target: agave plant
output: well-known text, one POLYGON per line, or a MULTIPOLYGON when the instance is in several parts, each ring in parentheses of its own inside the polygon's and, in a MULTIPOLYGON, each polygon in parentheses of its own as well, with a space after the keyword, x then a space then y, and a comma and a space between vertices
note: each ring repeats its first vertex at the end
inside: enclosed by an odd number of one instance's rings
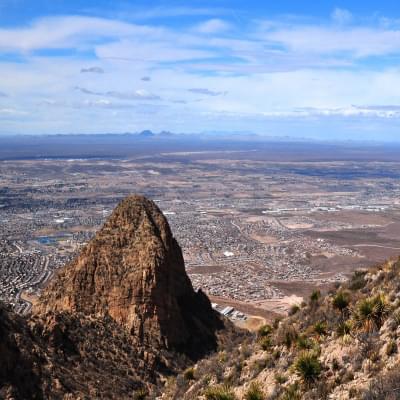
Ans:
POLYGON ((311 351, 304 351, 298 356, 293 365, 295 371, 301 378, 305 384, 310 384, 316 381, 320 374, 322 369, 322 367, 319 361, 316 353, 311 351))
POLYGON ((343 291, 339 291, 334 297, 332 302, 334 307, 335 308, 342 312, 344 312, 347 308, 349 305, 350 301, 349 294, 343 291))
POLYGON ((378 294, 378 295, 361 300, 357 303, 356 308, 354 312, 354 319, 356 327, 360 328, 367 332, 372 332, 372 331, 380 329, 389 313, 390 308, 383 294, 378 294))

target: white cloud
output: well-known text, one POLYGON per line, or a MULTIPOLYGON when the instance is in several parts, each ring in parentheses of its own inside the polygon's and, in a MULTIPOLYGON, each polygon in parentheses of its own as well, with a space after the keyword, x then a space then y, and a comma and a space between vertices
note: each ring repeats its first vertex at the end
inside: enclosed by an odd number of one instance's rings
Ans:
POLYGON ((89 89, 77 86, 75 89, 83 94, 101 96, 112 97, 120 99, 131 100, 160 100, 160 97, 154 94, 142 89, 135 90, 130 92, 122 92, 116 91, 110 90, 112 91, 101 92, 90 90, 89 89))
POLYGON ((332 19, 335 23, 342 24, 346 24, 351 22, 353 18, 353 16, 351 12, 345 9, 339 8, 335 8, 331 15, 332 19))
POLYGON ((197 32, 204 34, 212 34, 221 33, 227 31, 231 29, 231 24, 223 20, 215 18, 216 19, 211 19, 201 23, 201 24, 196 25, 193 29, 196 33, 197 32))
MULTIPOLYGON (((235 127, 241 123, 256 126, 259 131, 267 120, 324 120, 328 118, 391 121, 395 124, 398 116, 400 73, 395 61, 380 66, 375 63, 370 69, 364 57, 400 54, 400 32, 394 23, 383 25, 356 25, 337 10, 336 15, 322 23, 294 19, 289 23, 283 19, 267 23, 249 24, 246 29, 231 29, 224 20, 213 19, 196 26, 178 27, 174 25, 144 25, 103 18, 65 16, 42 18, 25 28, 0 29, 0 51, 22 54, 24 62, 0 61, 1 90, 0 105, 2 120, 30 120, 33 127, 41 125, 51 131, 114 131, 141 128, 151 123, 154 129, 190 130, 195 120, 197 130, 213 126, 235 127), (62 57, 46 50, 69 49, 62 57)), ((2 124, 2 130, 10 128, 2 124)))

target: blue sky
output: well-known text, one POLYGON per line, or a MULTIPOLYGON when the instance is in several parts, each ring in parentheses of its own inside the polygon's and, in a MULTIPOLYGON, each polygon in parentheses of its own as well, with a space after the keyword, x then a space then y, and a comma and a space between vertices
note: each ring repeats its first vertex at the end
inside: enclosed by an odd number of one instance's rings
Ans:
POLYGON ((181 132, 224 131, 248 131, 270 136, 310 137, 323 139, 400 140, 400 5, 394 1, 235 1, 119 1, 0 0, 0 134, 125 132, 146 129, 181 132))

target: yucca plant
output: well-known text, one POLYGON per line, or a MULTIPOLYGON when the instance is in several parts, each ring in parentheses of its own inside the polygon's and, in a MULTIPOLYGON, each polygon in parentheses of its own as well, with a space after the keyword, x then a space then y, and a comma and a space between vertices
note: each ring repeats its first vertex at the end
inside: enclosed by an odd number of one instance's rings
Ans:
POLYGON ((252 382, 249 387, 244 396, 244 400, 265 400, 265 395, 259 383, 255 382, 252 382))
POLYGON ((204 393, 206 400, 237 400, 237 399, 234 393, 230 387, 226 385, 216 385, 218 386, 213 386, 206 389, 205 393, 204 393))
POLYGON ((318 334, 320 336, 325 335, 327 332, 327 325, 325 321, 318 321, 314 324, 313 328, 314 332, 318 334))
POLYGON ((354 312, 354 320, 357 327, 367 332, 371 332, 378 329, 382 326, 384 321, 389 314, 390 308, 385 298, 382 294, 378 294, 378 295, 361 300, 357 303, 356 308, 354 312))
POLYGON ((310 298, 311 302, 315 303, 316 302, 320 299, 321 295, 321 292, 318 290, 314 290, 310 296, 310 298))
POLYGON ((314 344, 312 340, 305 335, 303 334, 301 335, 299 335, 297 339, 296 344, 299 349, 312 349, 313 345, 314 344))
POLYGON ((337 325, 336 332, 339 337, 343 337, 350 334, 351 332, 352 326, 350 321, 345 321, 341 322, 337 325))
POLYGON ((295 361, 293 365, 295 372, 300 376, 304 383, 309 384, 313 383, 319 376, 321 372, 322 368, 321 364, 316 353, 311 351, 305 351, 300 354, 295 361))
POLYGON ((334 297, 332 303, 334 308, 338 309, 339 311, 344 312, 348 307, 350 302, 350 298, 349 294, 343 291, 339 291, 334 297))
POLYGON ((301 400, 302 398, 302 394, 300 390, 299 386, 297 383, 293 383, 295 384, 289 385, 287 388, 286 387, 284 392, 280 398, 280 400, 301 400))
POLYGON ((136 391, 133 397, 134 400, 146 400, 147 398, 147 391, 144 389, 138 389, 140 390, 136 391))

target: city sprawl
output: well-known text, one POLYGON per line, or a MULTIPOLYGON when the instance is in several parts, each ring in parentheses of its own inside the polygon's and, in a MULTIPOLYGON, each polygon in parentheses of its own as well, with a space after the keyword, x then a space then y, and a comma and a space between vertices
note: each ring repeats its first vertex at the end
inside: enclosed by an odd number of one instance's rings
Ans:
POLYGON ((170 222, 172 230, 183 249, 187 269, 194 286, 207 292, 216 303, 222 302, 245 312, 262 315, 264 310, 285 310, 317 286, 323 289, 346 279, 354 269, 368 266, 400 252, 400 163, 393 161, 368 162, 351 160, 335 161, 315 161, 269 160, 254 156, 257 152, 213 152, 178 152, 118 159, 58 159, 12 160, 0 162, 0 298, 14 305, 17 311, 24 313, 30 311, 32 300, 58 268, 66 264, 94 234, 118 202, 128 194, 141 193, 155 200, 170 222))

